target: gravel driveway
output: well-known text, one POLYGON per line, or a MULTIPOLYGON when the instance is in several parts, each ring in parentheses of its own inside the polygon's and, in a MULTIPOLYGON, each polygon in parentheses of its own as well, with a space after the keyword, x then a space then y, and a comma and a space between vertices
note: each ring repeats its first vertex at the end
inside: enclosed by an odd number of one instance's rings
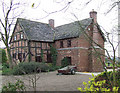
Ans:
MULTIPOLYGON (((82 87, 83 89, 83 82, 86 82, 90 79, 88 78, 93 76, 91 75, 85 75, 81 74, 71 75, 56 75, 57 73, 55 70, 54 72, 44 73, 37 74, 36 77, 40 77, 39 78, 37 81, 37 91, 77 91, 78 86, 79 87, 82 87)), ((33 88, 31 86, 31 82, 30 84, 29 79, 34 77, 36 75, 25 75, 23 76, 2 76, 2 81, 3 85, 8 82, 12 82, 12 83, 16 81, 16 79, 21 79, 23 82, 24 80, 24 82, 27 87, 27 91, 33 91, 33 88)))

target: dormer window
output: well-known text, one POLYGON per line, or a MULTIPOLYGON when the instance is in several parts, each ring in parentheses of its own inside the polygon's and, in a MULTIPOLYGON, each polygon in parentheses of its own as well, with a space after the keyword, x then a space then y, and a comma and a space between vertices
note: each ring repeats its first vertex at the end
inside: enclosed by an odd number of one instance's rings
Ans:
POLYGON ((20 37, 21 37, 22 40, 23 38, 23 34, 22 33, 20 37))

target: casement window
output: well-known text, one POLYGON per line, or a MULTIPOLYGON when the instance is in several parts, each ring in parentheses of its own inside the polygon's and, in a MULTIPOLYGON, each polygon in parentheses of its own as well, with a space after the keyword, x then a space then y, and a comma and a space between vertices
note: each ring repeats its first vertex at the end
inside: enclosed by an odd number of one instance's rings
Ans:
POLYGON ((14 53, 13 56, 14 59, 16 59, 16 53, 14 53))
POLYGON ((65 47, 63 45, 63 41, 60 41, 60 48, 61 48, 65 47))
POLYGON ((14 38, 14 40, 17 40, 17 35, 15 35, 14 38))
POLYGON ((71 40, 67 40, 67 47, 71 47, 71 40))
POLYGON ((23 57, 25 60, 25 53, 23 53, 23 57))
POLYGON ((51 54, 47 54, 47 61, 48 63, 52 63, 52 55, 51 54))
POLYGON ((36 56, 35 58, 36 62, 42 62, 42 57, 40 56, 36 56))
POLYGON ((21 32, 20 37, 22 40, 23 38, 23 34, 21 32))

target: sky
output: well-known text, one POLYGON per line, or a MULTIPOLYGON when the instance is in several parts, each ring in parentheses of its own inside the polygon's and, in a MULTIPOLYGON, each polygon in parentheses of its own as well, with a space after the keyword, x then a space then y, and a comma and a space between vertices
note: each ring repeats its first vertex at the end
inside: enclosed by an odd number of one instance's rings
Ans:
MULTIPOLYGON (((100 26, 104 28, 107 32, 110 32, 113 27, 117 27, 117 7, 113 9, 108 14, 107 11, 108 11, 115 0, 20 0, 22 2, 24 2, 27 4, 23 5, 25 6, 18 9, 19 10, 24 10, 24 13, 19 17, 28 19, 45 23, 48 23, 49 18, 50 19, 54 19, 55 23, 55 27, 58 26, 62 25, 67 24, 76 20, 75 16, 80 20, 87 18, 89 18, 89 13, 93 8, 96 12, 97 10, 97 20, 100 26), (67 7, 64 7, 69 3, 67 2, 71 2, 67 7), (86 4, 88 1, 89 3, 86 6, 86 4), (35 5, 32 7, 33 3, 35 5), (74 1, 72 2, 70 1, 74 1), (90 1, 92 2, 89 2, 90 1), (56 11, 58 12, 55 12, 56 11)), ((0 40, 0 47, 4 47, 3 43, 0 40)), ((18 0, 14 0, 15 2, 20 1, 18 0)), ((106 47, 109 47, 109 45, 106 45, 106 47)), ((0 14, 2 14, 2 11, 0 11, 1 12, 0 14)), ((4 0, 7 1, 9 0, 4 0)))

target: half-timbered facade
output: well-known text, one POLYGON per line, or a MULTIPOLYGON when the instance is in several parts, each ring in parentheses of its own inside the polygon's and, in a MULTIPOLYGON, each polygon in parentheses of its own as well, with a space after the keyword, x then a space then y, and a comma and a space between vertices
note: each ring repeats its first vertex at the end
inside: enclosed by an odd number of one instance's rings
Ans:
MULTIPOLYGON (((97 22, 97 12, 93 11, 91 11, 90 14, 90 18, 85 19, 80 21, 76 21, 71 23, 56 27, 54 27, 54 20, 50 19, 48 24, 39 22, 32 21, 20 18, 18 18, 13 32, 12 38, 10 41, 11 49, 11 53, 13 60, 13 61, 20 60, 20 62, 28 62, 32 61, 37 62, 42 62, 43 60, 46 62, 52 62, 50 50, 50 44, 51 44, 56 48, 58 53, 57 58, 57 65, 61 65, 61 60, 66 57, 71 65, 77 65, 78 71, 87 71, 96 72, 101 71, 103 70, 102 65, 102 63, 98 62, 97 58, 93 55, 93 51, 94 51, 91 45, 92 43, 86 39, 83 33, 86 32, 93 40, 94 41, 103 47, 104 47, 104 42, 105 40, 102 31, 101 31, 97 22)), ((99 48, 98 46, 94 45, 97 50, 104 54, 104 51, 99 48)), ((103 62, 104 61, 104 57, 102 57, 103 62)))

